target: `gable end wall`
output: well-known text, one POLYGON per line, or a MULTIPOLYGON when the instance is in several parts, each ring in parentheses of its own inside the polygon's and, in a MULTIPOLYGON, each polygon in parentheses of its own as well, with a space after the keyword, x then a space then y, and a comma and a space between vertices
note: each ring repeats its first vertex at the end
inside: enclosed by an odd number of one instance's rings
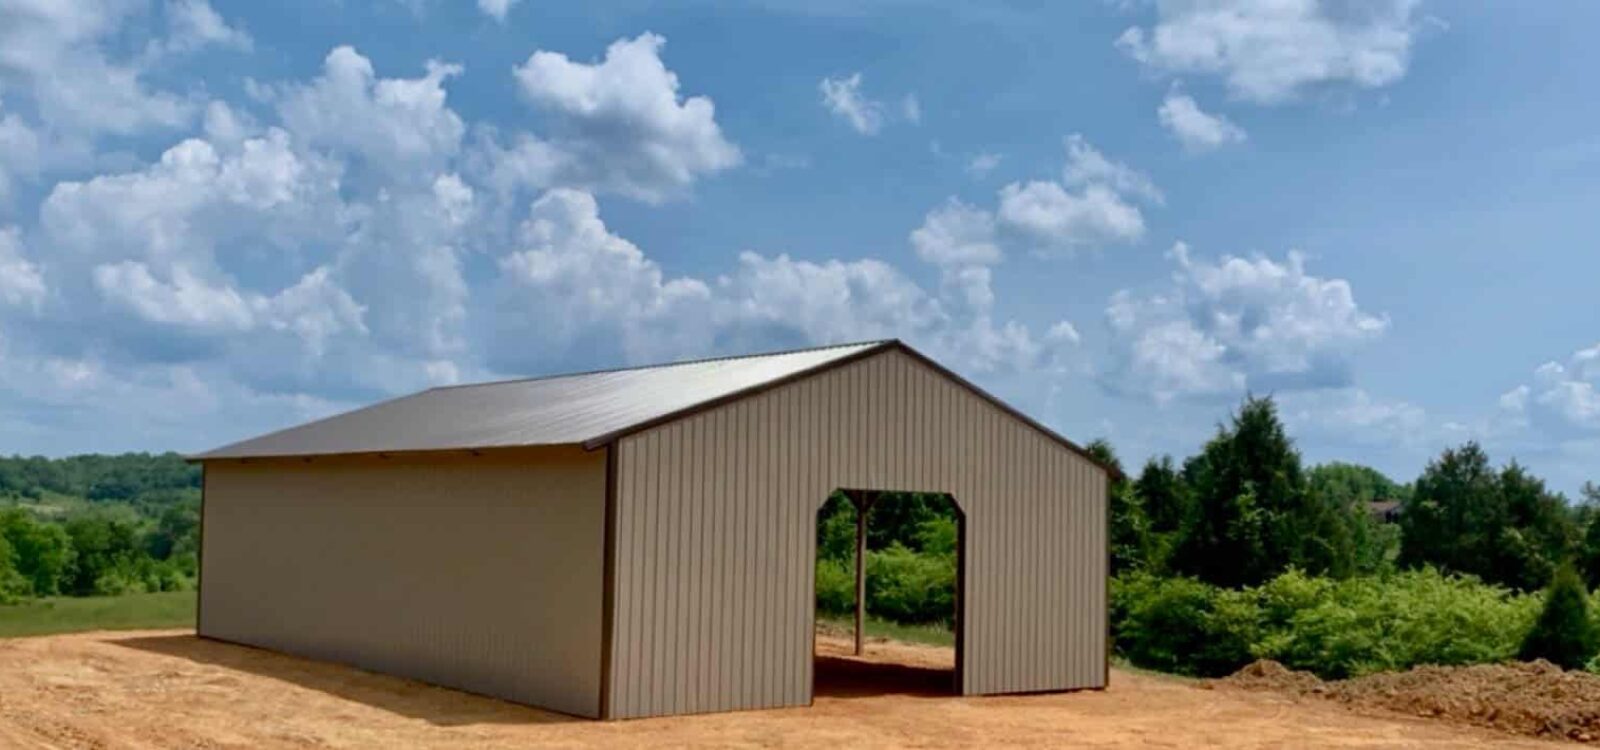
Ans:
POLYGON ((607 698, 614 718, 801 705, 811 702, 815 513, 834 488, 949 492, 968 516, 962 689, 969 695, 1104 687, 1106 672, 1106 475, 1100 467, 907 354, 890 350, 620 439, 616 455, 614 616, 607 698))

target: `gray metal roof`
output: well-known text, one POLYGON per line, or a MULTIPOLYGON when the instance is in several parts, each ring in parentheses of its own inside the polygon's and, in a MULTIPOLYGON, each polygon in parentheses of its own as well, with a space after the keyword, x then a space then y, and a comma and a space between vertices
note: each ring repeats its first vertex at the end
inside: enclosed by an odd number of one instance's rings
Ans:
POLYGON ((903 345, 895 341, 878 341, 786 352, 518 380, 435 388, 225 446, 193 456, 192 460, 476 449, 596 443, 701 406, 808 373, 844 360, 903 345))

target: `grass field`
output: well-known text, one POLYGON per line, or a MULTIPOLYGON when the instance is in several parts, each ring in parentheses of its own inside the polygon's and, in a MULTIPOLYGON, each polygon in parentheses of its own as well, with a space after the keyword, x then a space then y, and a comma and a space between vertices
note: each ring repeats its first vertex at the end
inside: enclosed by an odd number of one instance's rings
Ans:
POLYGON ((98 630, 153 629, 162 628, 193 627, 196 597, 193 591, 97 597, 63 597, 42 599, 15 605, 0 606, 0 638, 98 630))
MULTIPOLYGON (((898 641, 938 646, 954 646, 954 635, 951 630, 937 625, 904 625, 880 619, 869 617, 866 623, 866 633, 868 637, 879 637, 898 641)), ((822 631, 843 636, 853 635, 854 618, 836 618, 819 615, 817 620, 822 631)))

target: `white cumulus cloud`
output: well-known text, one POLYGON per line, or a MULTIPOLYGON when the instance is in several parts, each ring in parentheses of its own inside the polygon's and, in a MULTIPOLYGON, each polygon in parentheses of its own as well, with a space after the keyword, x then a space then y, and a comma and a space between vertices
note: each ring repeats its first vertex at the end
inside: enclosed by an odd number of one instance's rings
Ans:
POLYGON ((699 177, 730 169, 743 161, 739 148, 725 138, 716 120, 714 103, 707 96, 681 96, 678 76, 665 66, 660 55, 666 38, 648 32, 635 38, 615 41, 607 49, 603 60, 592 63, 577 62, 558 52, 538 51, 514 71, 522 95, 548 118, 550 132, 541 135, 523 134, 507 149, 490 143, 483 158, 501 186, 525 184, 537 188, 564 187, 621 194, 654 203, 683 194, 699 177))
POLYGON ((20 95, 36 106, 40 123, 81 149, 88 147, 82 141, 103 133, 130 135, 154 129, 170 129, 189 124, 197 108, 189 97, 152 87, 146 79, 152 65, 168 53, 188 52, 214 45, 248 49, 249 36, 227 24, 205 0, 173 0, 163 5, 168 33, 152 37, 146 30, 152 5, 118 0, 81 0, 77 2, 51 2, 43 0, 0 0, 0 96, 20 95), (126 36, 148 39, 147 49, 136 53, 112 42, 126 36))
POLYGON ((915 125, 922 123, 923 111, 920 100, 914 93, 908 93, 901 98, 898 107, 893 107, 863 92, 863 73, 855 72, 848 76, 823 78, 818 85, 822 104, 831 114, 848 124, 856 133, 869 136, 875 135, 893 120, 915 125))
POLYGON ((1224 116, 1210 114, 1202 110, 1194 99, 1187 95, 1175 91, 1169 93, 1157 111, 1161 124, 1176 137, 1185 148, 1192 152, 1210 151, 1225 145, 1244 141, 1247 137, 1244 131, 1224 116))
POLYGON ((1337 440, 1361 444, 1386 446, 1395 445, 1434 448, 1433 444, 1465 436, 1464 432, 1433 423, 1424 409, 1409 402, 1378 397, 1359 387, 1351 387, 1293 392, 1280 395, 1277 399, 1281 415, 1292 431, 1315 434, 1337 440))
POLYGON ((910 236, 912 244, 919 257, 926 261, 942 267, 946 266, 993 265, 1001 260, 1002 254, 995 240, 994 217, 987 212, 952 199, 944 205, 928 213, 922 226, 913 231, 910 236))
POLYGON ((209 45, 245 51, 252 49, 253 41, 249 34, 242 29, 229 25, 221 15, 205 0, 171 0, 165 7, 169 31, 166 39, 157 42, 158 51, 167 54, 179 54, 197 51, 209 45))
POLYGON ((987 175, 1000 165, 1003 157, 996 153, 984 152, 975 155, 970 158, 966 166, 966 171, 974 176, 983 177, 987 175))
POLYGON ((1369 0, 1360 3, 1335 0, 1156 0, 1156 19, 1151 25, 1130 27, 1117 40, 1118 47, 1151 70, 1182 74, 1213 74, 1222 78, 1233 95, 1260 103, 1281 102, 1313 86, 1345 83, 1369 89, 1393 84, 1405 75, 1417 30, 1416 10, 1420 0, 1369 0))
POLYGON ((504 370, 528 369, 540 358, 600 346, 617 347, 602 353, 632 362, 666 358, 677 352, 703 350, 710 342, 708 329, 710 290, 704 282, 687 278, 671 279, 632 242, 610 232, 600 217, 598 205, 592 195, 572 189, 556 189, 535 200, 522 227, 517 250, 499 259, 500 285, 496 293, 495 338, 489 352, 491 366, 504 370))
POLYGON ((1142 295, 1123 289, 1113 295, 1105 312, 1114 342, 1115 363, 1102 379, 1110 389, 1163 402, 1184 397, 1232 396, 1244 389, 1289 390, 1349 386, 1348 357, 1353 350, 1385 333, 1388 319, 1362 311, 1347 280, 1309 275, 1304 256, 1292 251, 1283 263, 1266 257, 1246 258, 1226 255, 1215 261, 1193 258, 1181 242, 1172 252, 1177 267, 1168 285, 1142 295))
POLYGON ((598 361, 648 362, 691 353, 735 351, 891 337, 905 338, 971 372, 1015 372, 1049 365, 1077 343, 1076 330, 1061 325, 1042 336, 1013 321, 995 322, 990 311, 986 263, 998 261, 994 250, 966 245, 983 243, 982 216, 954 202, 932 214, 912 243, 948 271, 981 271, 983 294, 967 299, 968 286, 931 293, 890 263, 874 259, 817 261, 745 251, 729 271, 713 278, 673 277, 636 245, 612 232, 602 221, 595 198, 578 190, 556 189, 535 201, 521 230, 516 250, 500 258, 489 359, 493 368, 516 371, 554 362, 577 366, 598 361))
POLYGON ((1034 181, 1025 184, 1014 183, 1003 188, 1000 195, 999 216, 1006 226, 1050 246, 1077 247, 1136 241, 1144 235, 1145 227, 1141 211, 1111 188, 1103 185, 1093 185, 1072 193, 1056 182, 1034 181))
MULTIPOLYGON (((132 72, 133 89, 177 107, 175 120, 90 124, 36 102, 10 58, 0 60, 0 171, 7 179, 46 180, 43 200, 0 222, 0 385, 15 398, 0 400, 0 419, 29 441, 88 430, 72 416, 88 408, 119 433, 188 448, 430 384, 491 376, 897 336, 969 373, 1001 378, 1059 368, 1077 351, 1079 333, 1064 321, 1039 330, 996 313, 992 269, 1002 261, 1003 223, 994 210, 953 201, 933 208, 908 235, 908 246, 940 276, 937 286, 888 259, 815 256, 798 247, 731 252, 723 266, 686 275, 606 225, 600 212, 608 194, 654 202, 684 196, 696 181, 740 163, 740 150, 722 134, 709 97, 686 94, 661 57, 663 39, 651 34, 617 41, 593 62, 541 50, 513 71, 516 89, 541 115, 533 132, 501 132, 463 119, 450 105, 459 66, 435 61, 390 75, 352 47, 335 47, 308 79, 246 83, 249 102, 169 95, 146 84, 138 66, 202 47, 237 48, 251 43, 241 28, 199 0, 166 4, 166 16, 44 3, 36 29, 72 30, 73 45, 132 72), (50 152, 71 138, 98 146, 88 133, 127 132, 159 144, 158 127, 181 128, 152 159, 131 151, 103 164, 89 147, 68 180, 54 177, 50 152), (106 18, 133 20, 166 35, 157 45, 135 34, 113 46, 106 18), (137 61, 107 51, 144 49, 137 61)), ((1080 147, 1058 182, 1073 193, 1103 189, 1140 201, 1159 197, 1142 177, 1080 147)), ((907 97, 890 116, 910 121, 916 108, 907 97)))
POLYGON ((1530 382, 1518 386, 1500 397, 1501 409, 1539 429, 1568 437, 1575 434, 1600 433, 1600 342, 1594 346, 1578 350, 1563 361, 1549 361, 1535 369, 1530 382))
POLYGON ((448 107, 444 81, 463 72, 461 66, 430 60, 422 78, 378 78, 371 61, 349 46, 340 46, 326 55, 321 75, 309 83, 279 87, 276 91, 278 112, 286 128, 297 135, 305 145, 362 157, 371 166, 402 174, 420 174, 431 178, 431 170, 442 168, 459 149, 465 128, 461 118, 448 107))
POLYGON ((857 132, 864 135, 873 135, 880 131, 885 120, 884 104, 864 96, 861 91, 862 74, 858 72, 847 77, 837 78, 825 78, 818 84, 823 104, 829 111, 846 122, 857 132))
POLYGON ((512 8, 520 2, 520 0, 477 0, 477 6, 480 11, 500 22, 504 22, 512 8))
POLYGON ((1144 237, 1145 223, 1138 202, 1160 203, 1164 196, 1148 177, 1126 165, 1109 159, 1078 133, 1064 139, 1068 157, 1059 181, 1041 180, 1009 184, 1000 190, 997 217, 1001 228, 1018 235, 1044 250, 1067 250, 1133 242, 1144 237))
POLYGON ((37 265, 29 260, 24 253, 19 229, 14 226, 0 226, 0 302, 10 306, 37 309, 43 302, 48 291, 44 278, 37 265))

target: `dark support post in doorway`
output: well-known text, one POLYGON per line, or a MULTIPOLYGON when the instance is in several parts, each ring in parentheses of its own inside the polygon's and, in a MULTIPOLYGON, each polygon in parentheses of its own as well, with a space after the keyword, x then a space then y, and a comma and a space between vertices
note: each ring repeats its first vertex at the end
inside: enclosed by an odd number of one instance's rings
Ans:
POLYGON ((855 601, 856 605, 854 629, 854 654, 859 656, 864 654, 864 634, 866 599, 866 552, 868 512, 872 503, 876 498, 876 493, 857 491, 847 491, 846 496, 851 500, 857 511, 856 564, 856 590, 855 601))
POLYGON ((864 503, 857 502, 856 576, 856 605, 854 629, 854 654, 860 657, 864 651, 865 576, 866 532, 867 513, 864 503))

